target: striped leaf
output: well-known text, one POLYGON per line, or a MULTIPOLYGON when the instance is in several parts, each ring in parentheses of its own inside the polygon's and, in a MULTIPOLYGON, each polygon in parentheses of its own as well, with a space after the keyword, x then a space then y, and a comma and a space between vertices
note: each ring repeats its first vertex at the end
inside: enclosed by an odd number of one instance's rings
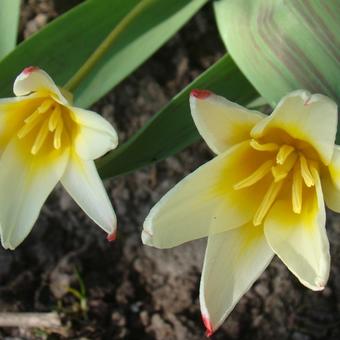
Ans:
POLYGON ((0 0, 0 33, 1 31, 0 38, 0 59, 9 53, 16 45, 19 20, 20 8, 20 0, 0 0))
POLYGON ((315 93, 324 93, 339 102, 340 96, 340 74, 339 70, 340 60, 340 0, 221 0, 215 2, 215 12, 220 32, 228 50, 240 68, 256 88, 269 103, 274 104, 285 94, 296 89, 303 88, 315 93))

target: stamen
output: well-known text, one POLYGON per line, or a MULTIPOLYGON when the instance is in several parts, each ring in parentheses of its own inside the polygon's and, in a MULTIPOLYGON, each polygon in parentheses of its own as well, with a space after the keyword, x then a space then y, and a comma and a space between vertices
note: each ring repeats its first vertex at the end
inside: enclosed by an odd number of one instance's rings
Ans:
POLYGON ((297 214, 300 214, 302 209, 302 178, 298 163, 296 163, 294 167, 293 177, 292 192, 292 202, 293 212, 297 214))
POLYGON ((296 152, 292 152, 288 157, 283 164, 279 164, 273 167, 272 168, 272 173, 274 177, 274 181, 276 182, 280 181, 285 178, 293 167, 296 161, 298 156, 296 152))
POLYGON ((236 190, 238 190, 247 187, 248 187, 256 183, 262 179, 266 174, 270 172, 271 168, 274 163, 272 160, 269 160, 265 162, 251 174, 251 175, 244 179, 239 182, 232 187, 236 190))
POLYGON ((57 123, 56 129, 54 135, 53 144, 55 149, 59 149, 61 146, 61 137, 63 130, 63 122, 60 118, 57 123))
POLYGON ((34 113, 29 116, 29 117, 24 120, 24 122, 28 124, 33 122, 37 119, 41 118, 42 113, 38 110, 37 110, 33 112, 34 113))
POLYGON ((41 113, 44 113, 48 111, 54 103, 55 102, 51 99, 48 99, 46 100, 39 106, 37 110, 41 113))
POLYGON ((25 125, 18 131, 17 136, 21 139, 27 135, 32 129, 36 127, 41 120, 43 116, 37 111, 35 111, 32 115, 25 120, 25 125))
POLYGON ((250 142, 250 146, 256 150, 261 151, 275 151, 279 149, 279 147, 277 144, 273 143, 269 143, 261 144, 257 141, 254 139, 253 138, 250 142))
POLYGON ((46 139, 49 132, 48 127, 48 120, 46 120, 42 125, 37 136, 31 149, 31 153, 34 155, 38 153, 46 139))
POLYGON ((306 159, 303 154, 300 154, 300 158, 301 172, 302 177, 307 187, 310 187, 314 185, 314 180, 309 168, 308 163, 306 159))
POLYGON ((60 119, 61 114, 61 110, 59 105, 57 105, 54 110, 49 119, 49 130, 52 132, 56 129, 58 122, 60 119))
POLYGON ((253 225, 257 226, 261 224, 264 218, 273 204, 281 189, 283 182, 284 181, 280 181, 278 182, 272 182, 272 183, 266 193, 259 207, 254 216, 253 221, 253 225))
POLYGON ((281 145, 279 152, 277 153, 276 160, 278 164, 283 164, 291 153, 294 151, 294 147, 293 147, 289 145, 283 145, 282 147, 281 145))

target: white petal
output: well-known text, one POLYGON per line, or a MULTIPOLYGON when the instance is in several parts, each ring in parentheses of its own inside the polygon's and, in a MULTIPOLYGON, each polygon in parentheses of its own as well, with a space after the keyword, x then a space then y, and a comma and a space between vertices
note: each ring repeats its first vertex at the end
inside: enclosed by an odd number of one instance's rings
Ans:
POLYGON ((319 177, 314 174, 315 188, 310 188, 307 197, 304 197, 301 214, 295 214, 292 210, 290 201, 278 201, 274 204, 264 222, 264 229, 267 240, 273 250, 300 281, 304 285, 313 290, 321 290, 325 287, 329 274, 330 263, 329 244, 326 232, 325 225, 326 218, 324 204, 319 177))
POLYGON ((200 292, 200 300, 202 317, 207 328, 207 333, 213 333, 222 323, 230 313, 236 304, 252 285, 265 269, 273 257, 273 252, 268 245, 263 234, 263 229, 249 224, 238 228, 215 235, 209 236, 201 279, 200 292))
POLYGON ((151 210, 144 223, 144 229, 142 235, 143 242, 148 245, 160 248, 169 248, 191 240, 203 237, 212 233, 216 233, 240 226, 251 220, 266 190, 264 185, 259 186, 255 185, 241 190, 234 190, 233 186, 256 169, 263 160, 257 156, 258 152, 251 148, 248 141, 236 145, 199 168, 180 182, 161 199, 151 210))
POLYGON ((116 229, 116 217, 109 199, 93 161, 89 160, 88 161, 80 159, 77 155, 73 153, 61 181, 64 187, 70 195, 90 218, 105 231, 109 234, 113 234, 116 229))
POLYGON ((217 154, 222 153, 232 146, 250 138, 250 131, 258 121, 267 116, 259 112, 249 110, 220 96, 214 94, 207 91, 193 90, 190 97, 190 104, 192 116, 196 126, 200 134, 213 152, 217 154))
POLYGON ((270 116, 256 124, 251 133, 254 138, 259 138, 266 135, 269 131, 282 130, 294 138, 301 140, 314 147, 324 164, 328 165, 332 157, 336 134, 338 117, 337 114, 337 104, 327 97, 320 94, 316 94, 312 95, 306 91, 299 90, 291 93, 283 98, 270 116))
POLYGON ((1 239, 4 248, 14 249, 24 240, 32 228, 46 199, 61 177, 65 169, 68 157, 68 151, 66 151, 57 158, 53 157, 50 159, 47 157, 43 160, 28 153, 23 153, 24 148, 15 137, 8 145, 1 158, 0 177, 0 205, 1 239))
POLYGON ((54 97, 63 104, 68 104, 68 102, 50 76, 44 71, 37 67, 26 67, 22 72, 16 79, 14 83, 13 91, 16 96, 24 96, 29 94, 33 92, 40 92, 45 93, 54 97))
POLYGON ((79 131, 75 139, 75 149, 80 157, 87 160, 91 159, 92 160, 102 156, 109 151, 115 148, 118 144, 118 137, 116 131, 108 121, 98 114, 94 112, 77 108, 71 107, 69 108, 73 113, 73 119, 78 125, 79 131))

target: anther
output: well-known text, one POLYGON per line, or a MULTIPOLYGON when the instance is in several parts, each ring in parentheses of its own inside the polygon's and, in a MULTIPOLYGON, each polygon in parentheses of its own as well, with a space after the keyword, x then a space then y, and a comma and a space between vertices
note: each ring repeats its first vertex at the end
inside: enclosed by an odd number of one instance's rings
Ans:
POLYGON ((251 175, 244 179, 239 182, 232 187, 236 190, 251 186, 259 181, 269 173, 274 163, 272 160, 269 160, 265 162, 252 173, 251 175))

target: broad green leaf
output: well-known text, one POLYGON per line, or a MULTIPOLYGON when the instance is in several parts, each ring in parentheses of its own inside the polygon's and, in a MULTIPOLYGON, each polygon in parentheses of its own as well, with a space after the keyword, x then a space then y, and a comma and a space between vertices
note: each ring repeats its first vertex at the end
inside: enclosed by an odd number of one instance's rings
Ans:
POLYGON ((20 9, 20 0, 0 0, 0 33, 1 31, 0 38, 0 60, 12 50, 16 45, 19 19, 20 9))
POLYGON ((240 68, 262 96, 272 104, 278 102, 280 98, 290 91, 301 88, 306 89, 314 93, 324 93, 338 102, 340 98, 340 74, 339 70, 340 60, 340 0, 307 0, 303 1, 295 0, 219 0, 214 3, 216 16, 220 32, 228 50, 240 68))
MULTIPOLYGON (((10 96, 13 81, 23 68, 30 65, 35 65, 44 69, 51 75, 58 85, 65 84, 109 33, 140 1, 140 0, 88 0, 61 16, 51 23, 38 33, 20 45, 0 63, 0 97, 10 96)), ((184 24, 188 21, 207 0, 173 0, 169 1, 159 0, 141 0, 150 2, 149 7, 138 16, 135 21, 128 26, 105 56, 79 87, 75 93, 75 104, 84 107, 91 105, 136 68, 165 42, 184 24)))
POLYGON ((203 89, 208 89, 229 99, 244 105, 257 98, 258 94, 236 66, 230 57, 226 55, 188 86, 180 93, 163 109, 159 112, 140 130, 128 141, 97 162, 100 173, 103 178, 111 177, 127 173, 165 158, 178 152, 198 140, 199 136, 191 117, 189 105, 189 96, 190 90, 194 88, 203 89))

